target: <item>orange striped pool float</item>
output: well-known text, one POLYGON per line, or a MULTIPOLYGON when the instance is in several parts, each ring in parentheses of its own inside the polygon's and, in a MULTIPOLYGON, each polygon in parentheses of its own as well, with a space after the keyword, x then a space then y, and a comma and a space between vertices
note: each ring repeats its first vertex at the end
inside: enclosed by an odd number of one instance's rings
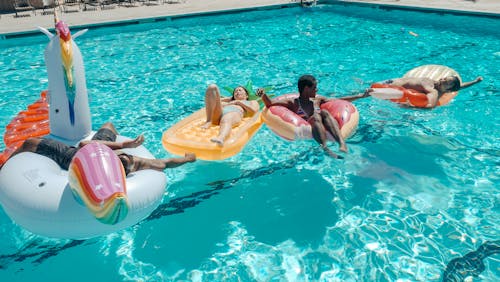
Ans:
POLYGON ((47 96, 47 90, 40 93, 40 99, 28 106, 26 110, 19 112, 6 127, 3 140, 6 146, 5 150, 0 155, 0 166, 2 166, 15 151, 23 144, 26 139, 33 137, 39 137, 47 135, 50 133, 48 109, 47 96))

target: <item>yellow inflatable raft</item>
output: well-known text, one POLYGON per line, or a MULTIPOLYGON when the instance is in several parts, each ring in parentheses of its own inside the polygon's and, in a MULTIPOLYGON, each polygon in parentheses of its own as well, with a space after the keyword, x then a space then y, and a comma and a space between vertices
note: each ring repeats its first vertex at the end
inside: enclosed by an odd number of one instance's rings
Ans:
POLYGON ((232 128, 230 135, 225 141, 223 147, 209 140, 218 135, 219 126, 213 125, 207 129, 202 128, 206 121, 206 116, 205 109, 203 108, 182 120, 164 132, 162 138, 163 147, 170 153, 178 155, 183 155, 187 152, 195 153, 198 159, 207 160, 221 160, 235 155, 242 150, 246 144, 258 130, 262 124, 260 111, 251 117, 244 117, 242 122, 236 126, 232 128))

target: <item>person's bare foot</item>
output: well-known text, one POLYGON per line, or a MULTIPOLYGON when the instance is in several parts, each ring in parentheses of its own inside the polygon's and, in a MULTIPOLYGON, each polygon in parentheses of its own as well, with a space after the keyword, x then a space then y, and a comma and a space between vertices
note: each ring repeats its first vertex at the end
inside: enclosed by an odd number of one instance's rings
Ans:
POLYGON ((344 144, 346 143, 342 144, 341 144, 339 148, 340 151, 347 153, 348 151, 347 146, 344 144))
POLYGON ((343 159, 343 157, 339 155, 336 154, 327 147, 322 145, 321 147, 325 152, 327 154, 331 157, 337 159, 343 159))
POLYGON ((135 148, 143 144, 144 140, 144 136, 145 135, 141 134, 140 135, 135 138, 136 139, 124 141, 122 146, 124 147, 122 148, 135 148))
POLYGON ((186 162, 192 162, 196 161, 196 155, 193 153, 185 153, 184 159, 185 157, 186 162))
POLYGON ((214 137, 216 138, 211 138, 210 141, 216 143, 220 146, 223 146, 224 144, 224 140, 218 137, 214 137))
POLYGON ((209 122, 206 122, 205 124, 200 127, 203 129, 208 129, 211 125, 213 123, 209 122))

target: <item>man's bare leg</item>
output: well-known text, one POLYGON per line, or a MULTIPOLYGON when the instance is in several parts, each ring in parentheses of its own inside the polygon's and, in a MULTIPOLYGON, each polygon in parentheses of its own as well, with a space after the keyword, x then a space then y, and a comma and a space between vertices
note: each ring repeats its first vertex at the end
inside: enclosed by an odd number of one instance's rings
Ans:
POLYGON ((92 142, 97 142, 107 146, 113 150, 117 150, 127 148, 135 148, 143 144, 144 140, 144 136, 141 134, 134 139, 128 140, 121 142, 112 141, 100 140, 84 140, 79 143, 80 148, 92 142))
POLYGON ((114 134, 118 135, 118 133, 116 129, 112 123, 111 122, 108 122, 104 123, 101 127, 101 129, 107 129, 111 130, 114 134))
POLYGON ((141 145, 142 145, 145 139, 143 134, 141 134, 134 139, 128 140, 122 142, 122 148, 136 148, 141 145))

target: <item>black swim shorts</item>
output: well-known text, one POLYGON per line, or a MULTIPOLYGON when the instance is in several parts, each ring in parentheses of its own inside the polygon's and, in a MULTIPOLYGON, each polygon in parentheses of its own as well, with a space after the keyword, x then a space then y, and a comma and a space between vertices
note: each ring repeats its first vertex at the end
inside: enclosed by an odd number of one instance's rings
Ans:
MULTIPOLYGON (((45 156, 53 160, 64 170, 68 170, 71 162, 78 150, 78 148, 64 144, 64 143, 51 139, 42 138, 41 142, 38 145, 35 153, 45 156)), ((113 142, 116 141, 116 134, 112 130, 105 128, 101 128, 92 138, 92 140, 96 140, 109 141, 113 142)), ((117 154, 124 167, 127 176, 134 164, 132 156, 120 151, 116 151, 117 154)))
MULTIPOLYGON (((117 135, 111 130, 107 128, 102 128, 98 130, 98 131, 92 138, 92 140, 96 140, 107 141, 115 142, 117 137, 117 135)), ((126 174, 127 175, 129 174, 134 165, 133 158, 132 156, 121 151, 115 151, 123 166, 126 174)))
POLYGON ((107 128, 102 128, 97 131, 97 132, 92 138, 92 140, 96 140, 107 141, 115 142, 117 137, 117 135, 111 130, 107 128))
POLYGON ((78 150, 76 147, 70 146, 63 143, 55 140, 42 138, 41 142, 37 146, 35 153, 45 156, 53 160, 64 170, 68 170, 71 161, 78 150))

